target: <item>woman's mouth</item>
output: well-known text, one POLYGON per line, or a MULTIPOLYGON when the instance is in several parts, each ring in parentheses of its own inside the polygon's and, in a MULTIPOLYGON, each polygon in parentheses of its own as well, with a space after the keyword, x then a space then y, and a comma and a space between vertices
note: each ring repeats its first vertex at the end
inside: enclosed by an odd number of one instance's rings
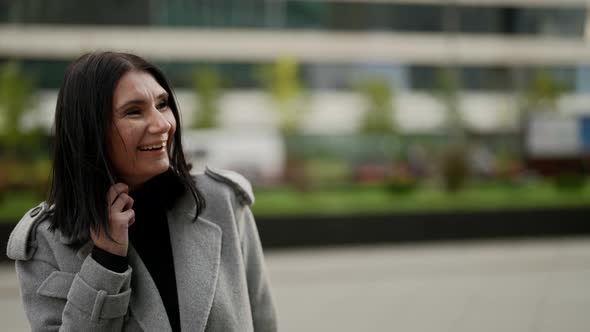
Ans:
POLYGON ((167 141, 162 141, 158 143, 157 143, 139 146, 138 149, 141 151, 156 151, 166 147, 166 145, 167 141))

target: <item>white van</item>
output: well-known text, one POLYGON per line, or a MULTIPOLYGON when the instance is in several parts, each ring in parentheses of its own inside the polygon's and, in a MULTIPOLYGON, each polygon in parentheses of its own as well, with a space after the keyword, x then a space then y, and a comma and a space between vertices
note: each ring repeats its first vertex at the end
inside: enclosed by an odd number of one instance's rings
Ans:
POLYGON ((193 171, 202 172, 206 166, 227 169, 239 172, 256 185, 269 185, 276 184, 281 180, 285 161, 285 149, 282 137, 278 131, 267 129, 245 129, 241 130, 231 129, 207 129, 203 130, 185 130, 183 134, 183 145, 187 161, 193 164, 193 171))

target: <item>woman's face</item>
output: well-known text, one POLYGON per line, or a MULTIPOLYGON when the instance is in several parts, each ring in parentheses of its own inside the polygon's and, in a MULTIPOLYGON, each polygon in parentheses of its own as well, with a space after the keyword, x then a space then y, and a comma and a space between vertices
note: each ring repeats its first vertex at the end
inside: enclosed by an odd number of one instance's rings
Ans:
POLYGON ((115 89, 113 98, 112 129, 110 133, 109 156, 119 181, 123 181, 133 189, 155 176, 166 171, 170 167, 169 152, 176 128, 176 121, 168 102, 168 92, 147 72, 131 70, 122 76, 115 89))

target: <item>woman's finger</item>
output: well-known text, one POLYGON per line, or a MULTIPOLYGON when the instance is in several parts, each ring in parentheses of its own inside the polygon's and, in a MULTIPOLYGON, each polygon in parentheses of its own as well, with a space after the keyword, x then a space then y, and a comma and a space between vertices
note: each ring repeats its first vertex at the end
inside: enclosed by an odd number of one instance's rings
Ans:
POLYGON ((132 198, 126 193, 121 193, 116 199, 111 206, 111 212, 120 212, 131 209, 133 205, 134 202, 132 198))
POLYGON ((129 210, 122 212, 120 215, 122 219, 127 221, 127 225, 131 225, 134 222, 135 218, 135 214, 134 210, 130 209, 129 210))
POLYGON ((107 193, 107 202, 109 202, 109 206, 112 206, 117 199, 122 193, 126 193, 126 195, 129 191, 129 190, 128 186, 124 183, 119 183, 112 185, 109 189, 107 193))

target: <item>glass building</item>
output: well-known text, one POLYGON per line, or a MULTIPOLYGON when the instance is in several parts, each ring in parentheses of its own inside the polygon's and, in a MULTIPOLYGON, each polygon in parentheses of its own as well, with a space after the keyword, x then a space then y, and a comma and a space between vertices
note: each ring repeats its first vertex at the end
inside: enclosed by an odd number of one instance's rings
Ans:
POLYGON ((579 99, 590 93, 590 47, 586 44, 589 32, 587 0, 369 0, 235 0, 213 1, 172 0, 83 2, 72 0, 41 1, 31 0, 5 0, 0 3, 0 61, 15 59, 21 61, 26 71, 37 77, 38 86, 45 89, 57 89, 66 64, 79 54, 90 49, 118 49, 138 52, 161 65, 178 88, 191 88, 193 67, 214 66, 227 80, 225 87, 231 90, 255 90, 260 88, 259 66, 285 56, 293 56, 301 62, 301 78, 305 87, 312 91, 352 91, 359 79, 375 77, 389 81, 399 97, 437 90, 437 74, 440 68, 453 68, 458 75, 458 82, 465 95, 489 96, 492 103, 496 95, 513 95, 525 90, 537 73, 542 70, 559 82, 565 92, 579 97, 567 105, 583 105, 579 99))

